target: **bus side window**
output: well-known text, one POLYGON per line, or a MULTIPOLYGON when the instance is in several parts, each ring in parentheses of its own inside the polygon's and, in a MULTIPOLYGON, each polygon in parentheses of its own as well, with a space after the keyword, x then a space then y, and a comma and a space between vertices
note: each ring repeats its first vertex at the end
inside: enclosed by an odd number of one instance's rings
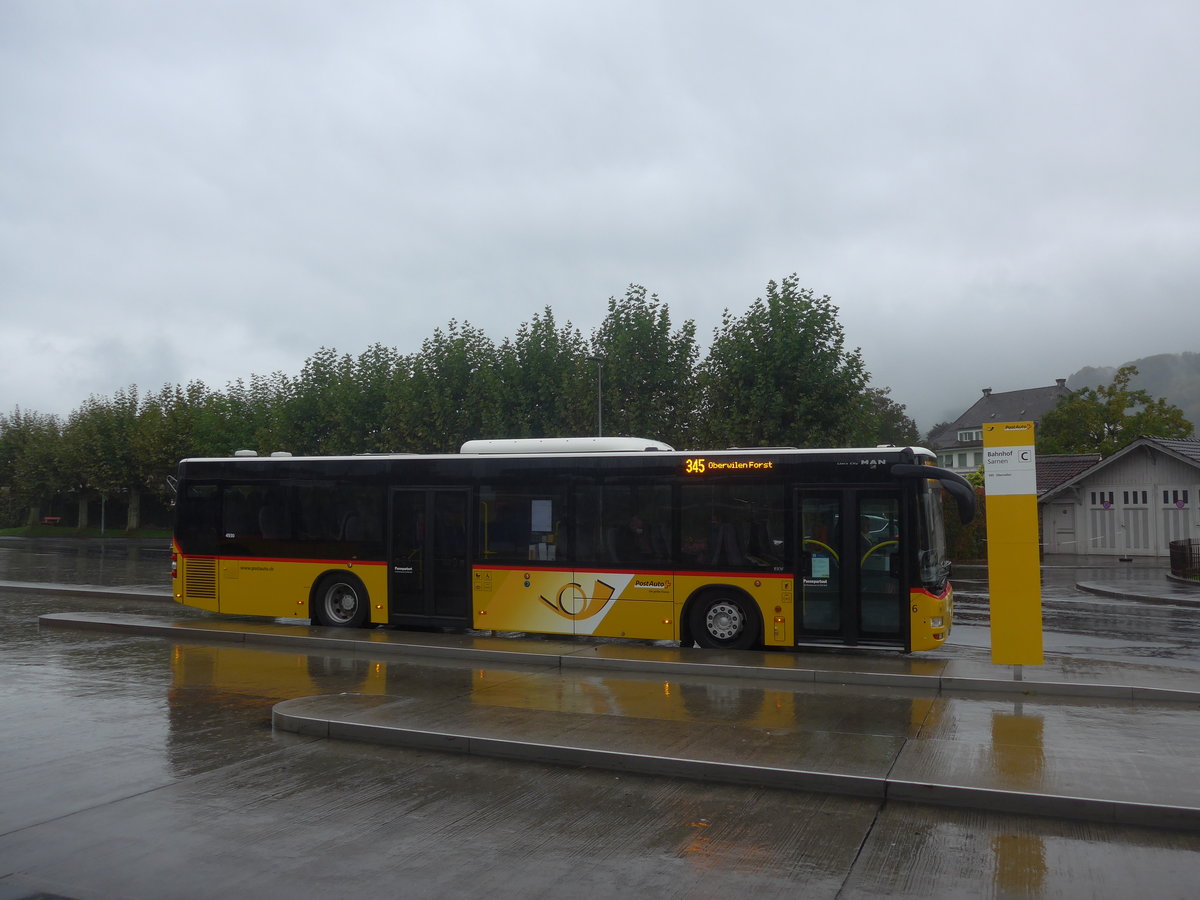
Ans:
POLYGON ((266 539, 286 539, 291 537, 292 530, 286 503, 281 491, 275 488, 268 495, 258 513, 258 520, 262 536, 266 539))
POLYGON ((229 485, 224 488, 223 496, 221 530, 224 537, 231 539, 239 539, 260 536, 261 491, 254 485, 229 485))
POLYGON ((572 537, 573 554, 571 558, 576 562, 597 563, 603 558, 604 530, 601 514, 601 488, 594 484, 576 484, 572 490, 573 519, 574 527, 572 537))
POLYGON ((216 552, 215 542, 219 536, 222 523, 220 492, 216 484, 203 484, 187 483, 181 492, 176 515, 176 534, 189 553, 209 553, 216 552))
POLYGON ((384 512, 384 498, 382 494, 370 488, 346 485, 336 488, 339 512, 333 517, 338 530, 335 536, 336 540, 366 545, 360 548, 362 552, 383 553, 382 543, 384 512))
POLYGON ((669 565, 672 547, 671 514, 671 488, 667 485, 650 483, 644 480, 607 480, 600 484, 577 485, 574 490, 574 561, 602 566, 648 568, 669 565))
POLYGON ((566 507, 561 491, 541 484, 526 485, 483 486, 480 491, 478 553, 481 559, 499 562, 560 561, 560 541, 563 536, 562 519, 566 507))
POLYGON ((681 489, 682 551, 685 561, 704 567, 727 568, 777 569, 783 566, 786 555, 784 544, 784 489, 781 484, 685 484, 681 489))

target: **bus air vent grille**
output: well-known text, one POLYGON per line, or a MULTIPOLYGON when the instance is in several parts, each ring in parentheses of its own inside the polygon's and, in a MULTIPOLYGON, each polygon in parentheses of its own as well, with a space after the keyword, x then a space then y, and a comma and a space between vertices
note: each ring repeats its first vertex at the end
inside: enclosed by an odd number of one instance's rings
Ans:
POLYGON ((215 558, 201 557, 192 557, 187 560, 185 582, 185 596, 197 598, 216 599, 216 576, 217 566, 215 558))

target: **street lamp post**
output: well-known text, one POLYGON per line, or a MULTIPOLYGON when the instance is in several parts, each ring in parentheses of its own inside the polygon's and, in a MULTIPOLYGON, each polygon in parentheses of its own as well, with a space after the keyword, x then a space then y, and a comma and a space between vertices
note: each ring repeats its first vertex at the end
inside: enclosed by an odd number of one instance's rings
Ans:
POLYGON ((603 437, 602 414, 602 376, 605 357, 597 355, 595 356, 588 356, 588 360, 597 364, 597 437, 603 437))

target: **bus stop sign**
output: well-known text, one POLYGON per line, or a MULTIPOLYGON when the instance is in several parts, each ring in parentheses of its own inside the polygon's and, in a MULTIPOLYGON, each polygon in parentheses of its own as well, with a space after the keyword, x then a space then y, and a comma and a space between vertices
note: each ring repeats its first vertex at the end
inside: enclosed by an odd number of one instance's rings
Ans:
POLYGON ((992 658, 994 664, 1039 665, 1043 663, 1043 630, 1041 602, 1035 455, 1033 422, 987 423, 983 428, 992 658))

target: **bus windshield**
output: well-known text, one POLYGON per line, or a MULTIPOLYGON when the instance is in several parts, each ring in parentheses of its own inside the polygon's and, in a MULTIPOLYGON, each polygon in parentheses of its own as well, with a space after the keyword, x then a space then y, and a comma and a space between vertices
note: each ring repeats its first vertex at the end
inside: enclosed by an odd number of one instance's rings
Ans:
POLYGON ((923 587, 931 593, 938 594, 944 589, 949 577, 951 566, 947 557, 943 516, 943 508, 940 485, 936 482, 925 481, 918 495, 918 551, 917 555, 919 571, 918 576, 923 587))

